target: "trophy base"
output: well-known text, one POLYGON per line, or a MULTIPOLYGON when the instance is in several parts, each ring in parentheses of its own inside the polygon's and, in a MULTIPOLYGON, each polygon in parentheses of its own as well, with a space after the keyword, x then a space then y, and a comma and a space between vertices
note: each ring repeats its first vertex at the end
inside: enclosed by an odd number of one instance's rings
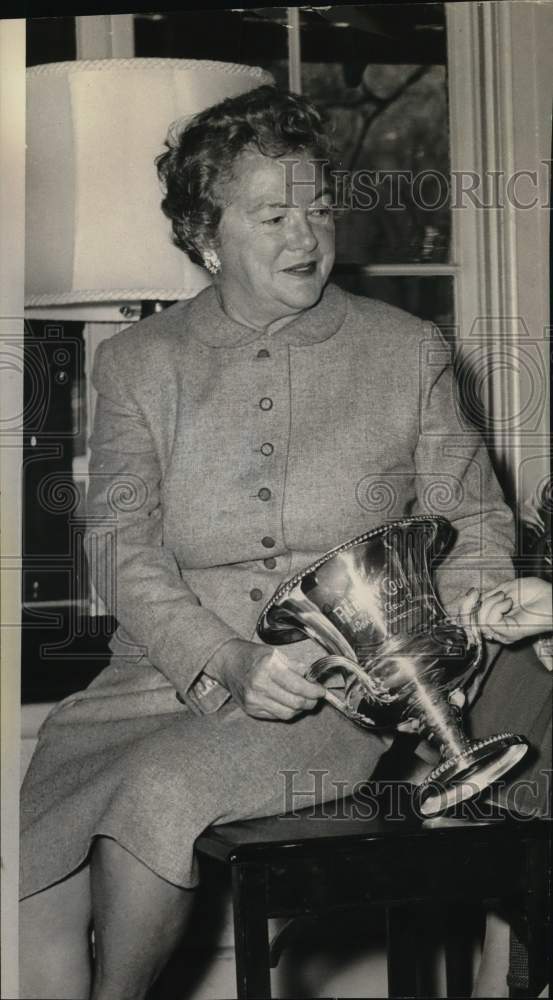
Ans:
POLYGON ((504 733, 469 742, 465 750, 454 756, 446 757, 427 777, 417 788, 418 810, 424 818, 438 815, 447 809, 475 796, 499 778, 518 762, 526 753, 529 747, 528 741, 522 736, 509 733, 504 733))

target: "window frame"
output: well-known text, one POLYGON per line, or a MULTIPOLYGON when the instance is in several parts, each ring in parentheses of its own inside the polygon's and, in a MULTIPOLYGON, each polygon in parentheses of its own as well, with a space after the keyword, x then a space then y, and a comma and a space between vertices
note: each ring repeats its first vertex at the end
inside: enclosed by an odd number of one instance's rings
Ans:
MULTIPOLYGON (((521 507, 535 490, 535 481, 550 474, 549 387, 545 379, 540 387, 544 397, 537 429, 527 432, 521 417, 526 405, 520 374, 530 345, 541 364, 541 371, 548 372, 548 336, 550 327, 549 254, 549 213, 537 207, 530 220, 506 199, 503 209, 483 210, 469 200, 459 209, 452 209, 451 263, 374 264, 357 269, 371 275, 398 277, 452 276, 453 282, 455 335, 459 352, 467 354, 478 343, 496 360, 484 388, 490 423, 489 446, 510 499, 521 507), (526 286, 530 271, 532 279, 530 295, 526 286), (536 256, 536 230, 540 252, 536 256)), ((547 101, 553 97, 552 82, 541 67, 548 67, 548 54, 553 48, 553 4, 527 0, 523 3, 446 2, 447 62, 450 162, 452 176, 474 171, 480 177, 502 172, 507 179, 518 170, 539 169, 551 150, 551 118, 547 113, 547 101)), ((300 10, 289 7, 289 87, 301 93, 301 53, 300 10)), ((547 205, 548 172, 542 170, 538 180, 540 206, 547 205)))
POLYGON ((453 259, 455 263, 455 310, 460 352, 466 352, 477 339, 495 359, 488 385, 487 405, 492 427, 490 446, 511 499, 522 507, 535 490, 536 480, 550 475, 549 390, 546 373, 537 391, 544 393, 543 406, 537 428, 529 431, 521 417, 526 404, 521 374, 530 347, 547 374, 549 357, 548 338, 550 320, 549 239, 548 186, 548 170, 539 170, 551 149, 551 104, 553 93, 548 56, 553 48, 553 4, 529 0, 523 3, 446 3, 450 123, 451 171, 473 170, 481 177, 494 170, 512 178, 517 170, 537 170, 539 205, 523 213, 506 199, 503 209, 482 210, 470 203, 453 213, 453 259))

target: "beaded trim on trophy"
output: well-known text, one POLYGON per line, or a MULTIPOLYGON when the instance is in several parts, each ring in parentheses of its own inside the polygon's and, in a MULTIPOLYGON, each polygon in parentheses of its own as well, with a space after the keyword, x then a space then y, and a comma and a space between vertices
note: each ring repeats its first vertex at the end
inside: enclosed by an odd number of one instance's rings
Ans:
POLYGON ((343 543, 328 551, 316 561, 299 572, 278 589, 262 610, 260 620, 283 595, 290 592, 307 575, 313 572, 323 565, 338 553, 344 552, 357 545, 385 533, 387 529, 406 527, 418 523, 427 523, 433 530, 433 541, 436 536, 439 524, 449 528, 450 524, 445 518, 438 516, 416 515, 411 517, 393 521, 355 537, 343 543))
POLYGON ((420 784, 419 789, 423 789, 427 785, 431 784, 445 772, 451 770, 452 766, 462 761, 464 758, 472 756, 478 751, 489 745, 497 744, 503 740, 507 739, 512 742, 515 741, 523 743, 522 739, 509 732, 504 732, 483 739, 472 741, 470 746, 467 750, 448 758, 432 770, 431 775, 420 784))

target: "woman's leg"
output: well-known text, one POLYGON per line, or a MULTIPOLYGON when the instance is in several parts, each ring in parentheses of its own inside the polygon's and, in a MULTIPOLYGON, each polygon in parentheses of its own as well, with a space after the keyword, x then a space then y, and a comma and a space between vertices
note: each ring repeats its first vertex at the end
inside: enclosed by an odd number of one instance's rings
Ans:
POLYGON ((95 946, 94 979, 91 1000, 142 1000, 163 969, 182 936, 194 899, 194 892, 178 887, 161 878, 113 839, 101 836, 96 840, 91 859, 91 880, 95 946))
POLYGON ((90 864, 61 882, 23 900, 20 905, 20 1000, 89 1000, 91 987, 90 929, 93 922, 95 945, 93 1000, 141 1000, 162 970, 182 935, 194 897, 193 892, 175 886, 160 878, 114 840, 100 836, 95 843, 90 864))
POLYGON ((486 918, 486 925, 484 945, 481 959, 472 996, 476 998, 498 997, 503 998, 509 998, 509 989, 507 983, 507 976, 509 961, 510 925, 504 918, 492 911, 488 911, 486 918))
MULTIPOLYGON (((99 782, 94 727, 89 726, 92 764, 87 777, 85 763, 78 761, 88 801, 81 824, 79 815, 73 819, 72 835, 84 849, 90 833, 91 816, 101 815, 105 835, 95 840, 90 865, 98 969, 93 986, 92 1000, 117 1000, 143 997, 171 954, 183 930, 195 894, 174 884, 194 884, 197 873, 193 864, 192 847, 199 833, 211 823, 277 813, 348 793, 349 787, 368 777, 386 746, 383 741, 352 725, 338 713, 326 707, 289 725, 252 719, 234 705, 210 716, 178 718, 134 743, 112 762, 112 787, 118 792, 108 796, 103 782, 99 782)), ((31 865, 34 849, 39 852, 50 828, 44 823, 25 844, 26 864, 31 865)), ((61 806, 54 812, 59 827, 69 811, 61 806)), ((102 727, 98 727, 97 755, 101 754, 102 727)))
POLYGON ((90 939, 91 909, 89 871, 87 865, 65 880, 22 900, 20 906, 20 1000, 87 1000, 90 993, 90 939))

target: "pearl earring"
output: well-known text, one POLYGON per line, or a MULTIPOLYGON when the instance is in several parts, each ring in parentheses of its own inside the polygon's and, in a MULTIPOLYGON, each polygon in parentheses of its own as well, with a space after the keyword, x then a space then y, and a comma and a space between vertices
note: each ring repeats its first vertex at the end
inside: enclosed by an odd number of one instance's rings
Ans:
POLYGON ((203 257, 204 266, 211 275, 215 275, 219 273, 221 266, 220 260, 216 252, 212 250, 208 250, 204 252, 203 257))

